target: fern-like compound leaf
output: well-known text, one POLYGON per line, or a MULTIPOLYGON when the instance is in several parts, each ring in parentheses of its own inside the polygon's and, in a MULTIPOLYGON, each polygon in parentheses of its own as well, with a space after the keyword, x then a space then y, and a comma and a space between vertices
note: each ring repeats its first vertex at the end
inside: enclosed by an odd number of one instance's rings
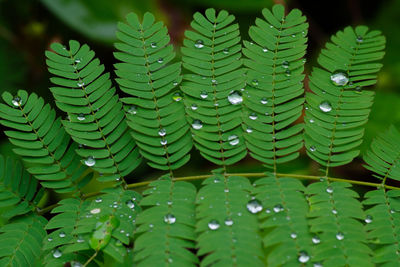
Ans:
POLYGON ((231 176, 227 178, 220 174, 215 173, 215 175, 205 180, 204 185, 198 192, 197 199, 198 204, 196 214, 197 224, 196 222, 198 256, 203 256, 200 266, 263 266, 263 255, 261 239, 258 233, 258 222, 256 213, 260 212, 260 201, 251 198, 250 194, 252 187, 247 178, 234 176, 231 176))
POLYGON ((127 16, 127 23, 118 23, 117 38, 121 41, 115 44, 119 52, 114 53, 115 58, 123 62, 115 64, 116 73, 119 77, 118 82, 122 91, 128 95, 120 100, 124 103, 129 125, 132 130, 132 135, 136 141, 144 158, 148 159, 148 164, 155 168, 163 170, 174 170, 186 164, 190 157, 189 153, 192 147, 192 139, 189 133, 189 126, 186 120, 181 94, 177 89, 177 85, 181 82, 182 78, 180 74, 181 66, 179 62, 172 63, 175 57, 172 45, 168 44, 170 40, 167 29, 162 22, 155 22, 154 16, 149 13, 145 14, 141 23, 136 14, 132 13, 127 16))
POLYGON ((122 179, 138 166, 141 162, 138 150, 134 141, 129 135, 124 113, 121 104, 109 77, 109 73, 104 73, 104 67, 95 56, 94 52, 86 44, 81 46, 77 41, 69 41, 69 50, 57 43, 51 45, 54 52, 46 51, 48 70, 55 76, 50 79, 57 86, 50 88, 56 100, 56 104, 60 109, 68 114, 68 120, 62 122, 66 130, 76 142, 82 146, 76 152, 83 157, 82 162, 97 171, 104 174, 98 180, 105 181, 113 181, 122 179))
POLYGON ((42 246, 42 240, 46 235, 44 228, 47 221, 45 218, 33 214, 29 214, 18 218, 5 225, 0 228, 0 266, 14 266, 18 267, 35 266, 34 264, 40 262, 39 258, 42 246))
POLYGON ((39 97, 34 93, 30 94, 23 90, 19 90, 18 95, 14 97, 8 92, 3 93, 2 97, 5 103, 0 103, 0 123, 9 129, 5 133, 8 137, 11 143, 18 147, 12 150, 23 159, 30 167, 26 170, 37 178, 43 187, 50 188, 62 193, 75 191, 82 187, 90 181, 91 174, 87 174, 87 167, 79 163, 79 157, 75 154, 76 144, 71 143, 71 139, 62 126, 60 118, 57 118, 55 111, 51 108, 49 104, 45 104, 43 98, 39 97))
POLYGON ((363 125, 367 122, 373 100, 374 92, 362 88, 376 83, 376 74, 383 65, 376 62, 384 56, 385 39, 379 31, 370 31, 364 26, 359 26, 355 28, 348 27, 334 35, 331 40, 321 52, 318 61, 322 68, 314 68, 310 77, 309 87, 314 92, 306 94, 305 141, 308 156, 327 168, 325 173, 328 173, 328 168, 350 163, 360 152, 355 149, 361 144, 364 131, 363 125))
POLYGON ((37 204, 43 196, 44 190, 38 185, 38 181, 29 174, 23 167, 21 163, 10 158, 5 158, 0 154, 0 209, 2 209, 1 217, 10 218, 18 215, 25 214, 37 208, 37 204))
POLYGON ((248 58, 244 60, 244 64, 247 68, 247 85, 245 97, 245 106, 243 117, 246 143, 252 157, 264 163, 276 171, 276 164, 287 162, 298 157, 300 148, 304 145, 302 136, 303 124, 293 124, 302 114, 304 98, 303 99, 304 90, 302 82, 304 78, 304 62, 303 57, 306 51, 308 24, 305 17, 299 10, 295 9, 285 16, 283 5, 275 5, 271 11, 265 8, 262 12, 264 19, 256 19, 256 25, 250 27, 249 32, 252 42, 244 42, 243 54, 248 58))
POLYGON ((192 184, 185 182, 172 182, 169 177, 162 177, 161 179, 150 184, 151 189, 144 192, 145 196, 140 203, 141 207, 148 208, 138 215, 137 222, 138 226, 135 237, 134 258, 135 266, 196 266, 200 262, 195 255, 190 250, 194 250, 196 237, 195 228, 195 205, 196 189, 192 184))
POLYGON ((218 13, 213 9, 207 9, 204 15, 195 12, 194 19, 191 24, 193 30, 185 32, 185 38, 182 49, 183 66, 189 73, 184 75, 181 88, 185 95, 186 111, 196 147, 204 158, 218 165, 227 165, 234 164, 247 155, 241 125, 241 107, 243 99, 241 90, 244 86, 244 70, 242 66, 240 36, 238 24, 234 23, 234 16, 223 10, 218 13))
POLYGON ((45 241, 44 249, 48 252, 45 261, 48 266, 57 266, 57 264, 68 262, 79 262, 83 264, 88 258, 96 252, 102 251, 114 258, 117 262, 122 262, 127 253, 126 248, 129 244, 135 228, 135 218, 140 209, 137 204, 141 197, 140 195, 132 191, 126 191, 119 188, 104 189, 102 195, 93 200, 84 200, 72 198, 65 199, 61 201, 59 206, 52 210, 52 213, 59 213, 49 221, 45 228, 54 230, 47 237, 45 241))
POLYGON ((311 262, 310 257, 312 252, 313 240, 319 240, 317 236, 313 236, 310 234, 307 217, 309 207, 304 195, 305 188, 299 180, 291 178, 279 178, 267 173, 267 177, 259 179, 255 183, 255 188, 253 191, 255 198, 260 201, 263 208, 259 215, 260 221, 260 228, 264 235, 263 239, 264 247, 268 249, 267 260, 267 266, 296 266, 300 263, 311 262))
POLYGON ((382 180, 384 184, 387 178, 388 178, 400 181, 400 171, 399 167, 400 159, 400 134, 398 130, 392 125, 389 130, 381 134, 372 141, 371 145, 371 149, 367 151, 363 158, 368 165, 364 165, 364 167, 374 172, 375 174, 374 176, 382 180))
POLYGON ((320 243, 313 247, 311 258, 313 262, 321 264, 323 266, 374 266, 371 262, 371 257, 372 251, 367 245, 367 234, 363 224, 360 221, 365 219, 365 215, 361 204, 358 200, 359 196, 356 192, 350 189, 350 184, 343 182, 336 182, 322 181, 308 185, 306 191, 310 208, 308 215, 310 218, 310 230, 313 234, 318 236, 320 243))
POLYGON ((366 228, 368 236, 368 240, 371 246, 375 247, 373 258, 373 263, 380 266, 395 266, 399 264, 400 260, 400 191, 396 190, 385 191, 384 189, 378 189, 366 193, 363 203, 366 207, 366 216, 364 220, 366 224, 366 228))

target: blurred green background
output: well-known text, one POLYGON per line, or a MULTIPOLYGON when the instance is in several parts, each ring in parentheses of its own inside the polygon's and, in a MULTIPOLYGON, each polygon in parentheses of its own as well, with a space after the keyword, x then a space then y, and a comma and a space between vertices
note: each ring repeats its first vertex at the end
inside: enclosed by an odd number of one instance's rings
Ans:
MULTIPOLYGON (((299 7, 308 18, 310 25, 306 71, 309 72, 321 48, 331 35, 349 25, 365 24, 371 28, 380 30, 387 36, 387 52, 377 86, 372 89, 376 91, 376 100, 372 110, 370 121, 366 128, 365 140, 360 150, 364 151, 368 148, 372 138, 378 133, 388 128, 391 123, 400 126, 400 48, 400 1, 396 0, 388 1, 342 0, 308 1, 293 0, 287 1, 255 0, 98 0, 0 0, 0 90, 14 92, 19 89, 23 89, 34 92, 43 97, 55 107, 54 102, 48 89, 50 85, 44 57, 44 52, 53 41, 66 42, 70 39, 88 43, 113 76, 113 45, 117 21, 122 20, 128 12, 135 12, 142 15, 148 10, 168 26, 171 37, 179 57, 179 47, 182 41, 184 31, 189 27, 192 15, 196 11, 203 11, 209 7, 227 10, 237 16, 243 39, 248 39, 247 29, 261 13, 262 7, 270 7, 276 2, 282 2, 290 9, 299 7)), ((353 164, 333 170, 332 175, 347 178, 365 180, 371 179, 370 174, 361 167, 362 159, 357 159, 353 164)), ((190 163, 177 172, 176 176, 207 173, 211 169, 216 168, 194 152, 190 163)), ((296 161, 280 168, 280 172, 289 172, 318 174, 318 166, 306 158, 304 154, 296 161)), ((230 172, 261 171, 264 167, 250 158, 246 158, 242 163, 230 168, 230 172)), ((157 177, 159 173, 143 164, 132 176, 140 179, 157 177)), ((1 132, 0 154, 12 155, 10 145, 1 132)))

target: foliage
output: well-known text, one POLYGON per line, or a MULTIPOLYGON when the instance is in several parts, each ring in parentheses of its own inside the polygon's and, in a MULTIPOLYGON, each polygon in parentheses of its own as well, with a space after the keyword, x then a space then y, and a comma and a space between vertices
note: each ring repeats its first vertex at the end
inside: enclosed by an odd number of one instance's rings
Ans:
POLYGON ((121 98, 105 68, 88 45, 70 41, 68 48, 56 42, 46 54, 56 106, 68 115, 65 121, 56 116, 56 112, 38 96, 20 89, 15 96, 6 92, 0 105, 0 123, 7 128, 5 133, 24 163, 0 156, 0 206, 6 224, 0 228, 1 266, 160 266, 396 266, 400 260, 400 188, 387 184, 400 179, 398 168, 400 137, 394 126, 376 138, 364 158, 366 166, 378 179, 377 183, 329 177, 329 168, 349 163, 357 156, 374 96, 369 87, 376 83, 376 75, 382 66, 378 61, 384 56, 385 38, 377 31, 369 31, 366 26, 348 27, 334 35, 317 60, 321 67, 314 68, 309 77, 310 92, 304 93, 304 57, 307 46, 308 23, 299 10, 286 11, 278 4, 270 10, 265 9, 249 30, 250 41, 245 41, 242 48, 239 28, 234 16, 223 10, 206 9, 205 14, 195 13, 191 30, 186 31, 182 49, 182 63, 176 60, 166 27, 148 12, 141 19, 135 14, 128 15, 125 23, 118 23, 115 67, 121 98), (304 143, 309 156, 325 168, 320 176, 278 173, 279 164, 287 163, 299 156, 304 143), (209 175, 175 177, 176 170, 189 161, 192 146, 196 148, 205 159, 220 166, 209 175), (157 180, 129 183, 130 175, 143 159, 153 168, 169 172, 157 180), (248 155, 266 165, 263 173, 229 173, 228 168, 248 155), (352 189, 352 184, 376 187, 362 196, 352 189), (61 199, 58 203, 42 208, 50 192, 61 199), (141 193, 131 190, 145 185, 150 186, 141 193), (91 186, 101 182, 103 189, 97 190, 91 186), (303 183, 297 178, 307 179, 315 182, 303 183), (203 184, 188 181, 204 179, 203 184), (305 101, 305 117, 301 116, 305 101))

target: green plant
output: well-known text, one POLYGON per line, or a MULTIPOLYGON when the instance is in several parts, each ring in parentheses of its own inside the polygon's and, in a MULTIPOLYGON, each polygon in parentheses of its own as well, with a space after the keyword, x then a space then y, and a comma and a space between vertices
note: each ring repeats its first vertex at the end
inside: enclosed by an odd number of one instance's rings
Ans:
POLYGON ((15 97, 6 92, 0 105, 0 123, 7 128, 5 132, 23 163, 0 157, 0 205, 5 223, 0 229, 1 266, 114 266, 162 266, 396 266, 400 260, 400 188, 387 184, 391 180, 400 180, 398 167, 400 139, 398 131, 393 127, 375 140, 364 157, 367 169, 372 170, 380 181, 375 183, 329 177, 329 168, 349 163, 356 158, 375 93, 367 89, 376 82, 376 75, 382 66, 378 61, 384 56, 385 38, 377 31, 369 31, 366 26, 348 27, 334 35, 318 57, 319 67, 313 68, 308 84, 311 91, 304 94, 304 68, 308 26, 306 19, 298 9, 285 15, 284 7, 277 5, 270 10, 265 9, 249 31, 251 41, 242 42, 234 16, 224 11, 206 10, 205 16, 197 12, 182 46, 182 63, 176 59, 166 27, 147 12, 141 22, 135 14, 128 15, 126 23, 118 24, 115 58, 116 80, 124 97, 119 97, 110 77, 88 46, 70 40, 68 48, 54 43, 46 54, 57 107, 68 115, 66 119, 57 118, 54 110, 35 94, 20 90, 15 97), (308 155, 323 167, 320 176, 278 173, 279 165, 286 164, 299 156, 304 143, 308 155), (209 175, 174 177, 174 171, 188 162, 194 146, 205 159, 221 167, 209 175), (157 180, 130 183, 130 175, 143 159, 153 168, 168 172, 157 180), (228 168, 248 155, 265 165, 265 173, 230 173, 228 168), (376 187, 362 196, 352 189, 352 184, 376 187), (52 191, 63 200, 45 207, 48 194, 52 191), (93 178, 105 183, 101 191, 90 191, 93 178), (197 188, 190 180, 204 180, 197 188))

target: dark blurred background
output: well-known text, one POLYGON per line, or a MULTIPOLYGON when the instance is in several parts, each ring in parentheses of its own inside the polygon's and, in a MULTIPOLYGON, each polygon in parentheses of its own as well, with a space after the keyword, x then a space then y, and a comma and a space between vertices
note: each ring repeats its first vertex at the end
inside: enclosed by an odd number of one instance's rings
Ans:
MULTIPOLYGON (((372 138, 379 132, 387 129, 390 124, 400 125, 400 61, 400 1, 342 0, 309 1, 301 0, 276 1, 266 0, 112 0, 0 0, 0 90, 14 92, 19 89, 35 92, 44 98, 55 107, 54 102, 48 89, 50 85, 43 52, 55 41, 66 43, 70 39, 88 43, 109 71, 113 74, 113 45, 117 21, 124 20, 125 15, 130 12, 135 12, 142 16, 146 11, 152 12, 158 20, 163 20, 167 26, 179 57, 179 47, 182 42, 184 30, 189 27, 193 12, 201 12, 210 7, 227 10, 236 16, 244 39, 248 38, 248 27, 254 23, 256 17, 261 15, 261 8, 270 7, 277 2, 282 3, 290 9, 299 7, 307 17, 310 24, 306 72, 309 72, 321 48, 331 35, 349 25, 365 24, 372 29, 380 29, 387 38, 387 50, 383 69, 379 75, 379 82, 375 88, 376 96, 369 123, 366 128, 364 143, 361 148, 362 152, 368 148, 372 138)), ((357 159, 353 164, 333 170, 332 176, 364 180, 372 179, 361 166, 361 159, 357 159)), ((188 165, 179 170, 176 176, 206 173, 214 167, 194 152, 192 159, 188 165)), ((318 166, 306 157, 304 155, 294 162, 280 168, 280 172, 290 172, 318 174, 318 166)), ((253 172, 263 170, 259 163, 247 158, 242 163, 230 168, 230 172, 253 172)), ((133 176, 138 178, 155 177, 160 174, 143 164, 133 176)), ((1 132, 0 154, 11 155, 11 146, 1 132)))

